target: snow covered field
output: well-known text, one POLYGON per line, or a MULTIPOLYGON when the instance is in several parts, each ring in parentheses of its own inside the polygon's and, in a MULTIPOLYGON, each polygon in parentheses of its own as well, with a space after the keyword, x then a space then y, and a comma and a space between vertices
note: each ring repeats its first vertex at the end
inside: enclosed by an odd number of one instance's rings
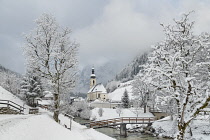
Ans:
POLYGON ((121 101, 121 99, 125 90, 127 90, 128 91, 129 99, 133 99, 134 98, 132 94, 134 94, 132 92, 132 88, 131 83, 134 81, 132 80, 124 83, 120 83, 120 85, 117 89, 110 93, 109 93, 108 97, 109 95, 109 99, 111 99, 113 101, 121 101))
MULTIPOLYGON (((67 129, 63 126, 55 122, 52 118, 50 114, 46 113, 45 114, 35 115, 0 115, 0 140, 53 140, 66 140, 70 139, 75 140, 110 140, 114 139, 103 134, 98 132, 93 129, 86 128, 85 126, 81 126, 81 125, 73 121, 72 127, 72 131, 71 131, 67 129)), ((69 119, 63 116, 61 118, 61 124, 66 124, 69 128, 69 119)))
MULTIPOLYGON (((77 123, 73 121, 72 124, 72 129, 71 131, 63 126, 67 126, 69 129, 70 121, 70 120, 62 115, 59 116, 60 121, 60 125, 53 120, 51 112, 39 108, 40 112, 39 114, 35 115, 28 115, 28 108, 30 107, 26 106, 24 106, 27 107, 26 113, 27 115, 0 115, 0 140, 70 140, 68 139, 75 140, 114 140, 114 139, 96 131, 97 130, 91 129, 90 129, 77 123)), ((9 100, 19 104, 19 105, 23 105, 24 103, 23 101, 19 99, 15 96, 1 87, 0 88, 0 99, 9 100)))

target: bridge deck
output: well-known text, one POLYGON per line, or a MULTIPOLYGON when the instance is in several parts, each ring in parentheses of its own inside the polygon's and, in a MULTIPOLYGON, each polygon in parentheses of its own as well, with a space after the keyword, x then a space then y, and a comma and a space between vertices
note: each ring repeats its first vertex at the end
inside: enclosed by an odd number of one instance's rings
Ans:
POLYGON ((93 121, 88 124, 90 124, 90 128, 98 128, 112 126, 123 124, 150 124, 154 122, 154 118, 152 117, 122 117, 120 118, 116 118, 105 120, 97 121, 93 121))

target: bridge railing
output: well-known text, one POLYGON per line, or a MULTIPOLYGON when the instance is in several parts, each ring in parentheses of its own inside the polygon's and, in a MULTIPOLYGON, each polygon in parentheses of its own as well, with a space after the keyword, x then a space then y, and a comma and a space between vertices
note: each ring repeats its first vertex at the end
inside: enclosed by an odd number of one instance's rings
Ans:
POLYGON ((9 100, 0 100, 0 104, 5 105, 7 106, 5 107, 9 107, 7 108, 11 107, 19 111, 20 111, 20 113, 24 111, 25 108, 24 107, 13 102, 9 100))
POLYGON ((154 121, 154 117, 122 117, 120 118, 116 118, 104 120, 98 121, 94 121, 90 122, 90 127, 98 126, 99 127, 113 125, 118 125, 123 123, 126 124, 140 124, 153 123, 154 121))

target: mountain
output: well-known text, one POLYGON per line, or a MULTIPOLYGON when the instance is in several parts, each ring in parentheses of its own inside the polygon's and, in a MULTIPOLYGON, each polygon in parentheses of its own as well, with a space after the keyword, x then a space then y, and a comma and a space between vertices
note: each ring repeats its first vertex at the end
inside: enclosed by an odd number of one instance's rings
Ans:
POLYGON ((141 65, 145 64, 148 58, 148 53, 143 53, 145 54, 141 54, 135 57, 133 61, 126 66, 120 73, 116 75, 115 80, 116 81, 126 82, 133 79, 135 76, 136 75, 137 75, 142 68, 141 65))
MULTIPOLYGON (((145 64, 147 61, 148 57, 148 53, 142 53, 144 54, 140 54, 133 59, 133 61, 126 66, 117 74, 116 75, 114 79, 107 83, 106 88, 108 92, 113 94, 109 94, 117 97, 119 96, 114 94, 123 94, 125 88, 127 88, 132 89, 129 87, 125 87, 122 91, 121 84, 128 82, 130 86, 131 82, 128 81, 132 81, 134 78, 139 72, 142 68, 141 65, 145 64), (121 88, 120 90, 117 89, 121 88), (115 93, 112 93, 113 91, 115 93)), ((131 90, 128 91, 131 92, 131 90)))
MULTIPOLYGON (((107 86, 108 92, 112 92, 120 82, 125 82, 133 79, 135 75, 137 75, 142 68, 139 66, 144 64, 147 60, 148 54, 146 53, 136 56, 133 60, 133 61, 126 66, 121 62, 115 61, 110 61, 102 65, 98 66, 94 66, 95 70, 96 77, 97 79, 97 83, 101 83, 107 86), (110 86, 113 86, 114 84, 115 88, 111 89, 110 90, 110 86)), ((86 94, 89 89, 90 82, 90 78, 92 66, 90 65, 88 65, 83 68, 83 69, 79 71, 78 82, 74 93, 79 94, 84 93, 82 94, 86 94)))

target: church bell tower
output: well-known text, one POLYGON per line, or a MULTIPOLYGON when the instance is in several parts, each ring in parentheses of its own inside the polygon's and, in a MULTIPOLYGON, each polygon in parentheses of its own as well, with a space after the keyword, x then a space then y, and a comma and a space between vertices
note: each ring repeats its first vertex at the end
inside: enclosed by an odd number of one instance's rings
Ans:
POLYGON ((96 76, 94 70, 94 68, 92 68, 92 73, 90 77, 90 89, 96 85, 96 76))

